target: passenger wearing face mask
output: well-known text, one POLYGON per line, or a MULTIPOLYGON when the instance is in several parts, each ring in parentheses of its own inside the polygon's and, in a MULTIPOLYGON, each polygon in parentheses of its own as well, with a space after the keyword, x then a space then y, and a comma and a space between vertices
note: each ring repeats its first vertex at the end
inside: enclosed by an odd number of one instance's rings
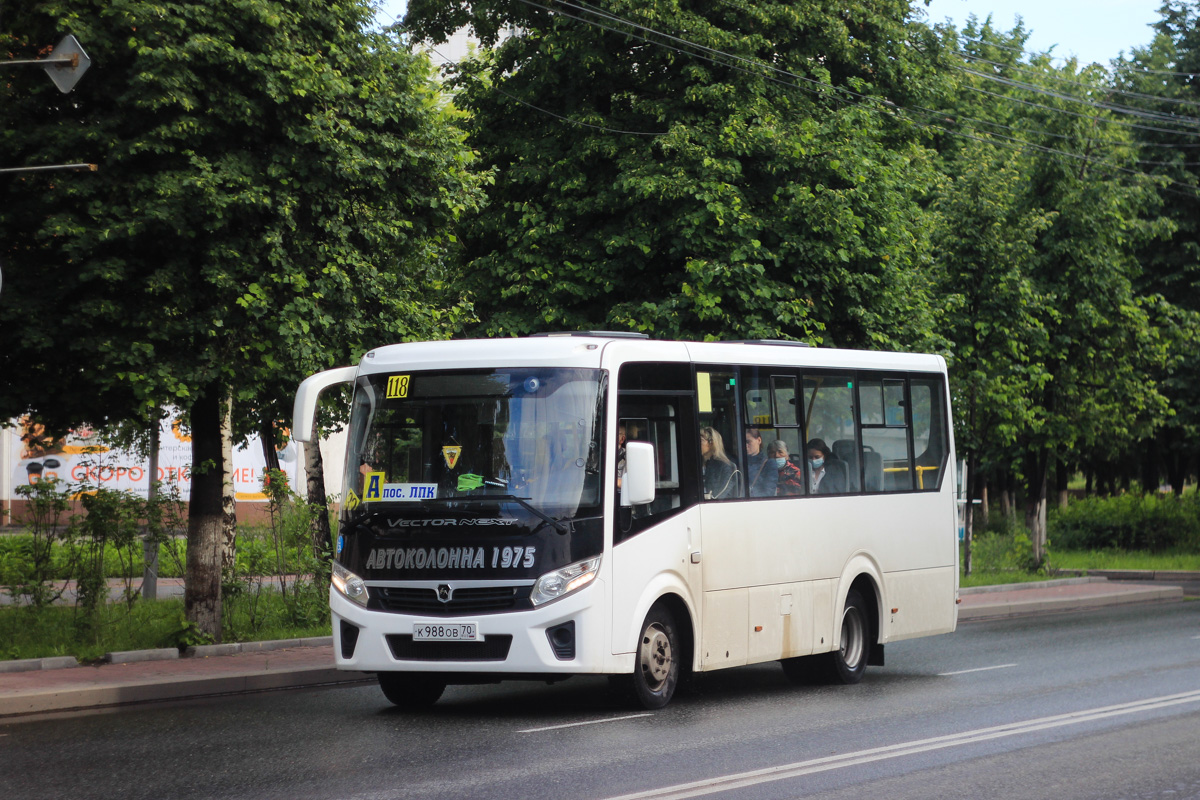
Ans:
POLYGON ((774 440, 767 447, 767 457, 773 467, 777 470, 778 480, 776 492, 777 496, 791 496, 804 494, 803 476, 799 468, 790 461, 786 444, 780 440, 774 440))
POLYGON ((811 439, 808 444, 808 454, 810 473, 810 486, 812 494, 837 494, 846 492, 846 476, 844 472, 831 470, 829 462, 833 461, 832 452, 822 439, 811 439))

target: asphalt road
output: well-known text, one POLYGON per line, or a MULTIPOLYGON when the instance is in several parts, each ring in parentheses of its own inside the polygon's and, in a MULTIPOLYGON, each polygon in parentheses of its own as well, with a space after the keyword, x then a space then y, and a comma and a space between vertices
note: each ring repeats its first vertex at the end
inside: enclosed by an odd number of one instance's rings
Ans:
POLYGON ((452 688, 432 711, 410 715, 393 710, 375 687, 257 695, 0 724, 0 798, 34 798, 589 798, 636 797, 800 798, 1128 798, 1200 798, 1200 603, 1186 602, 962 625, 956 634, 888 645, 888 667, 870 669, 864 682, 856 687, 794 687, 774 664, 705 675, 698 691, 653 714, 629 708, 607 694, 604 680, 576 679, 550 687, 525 683, 452 688))

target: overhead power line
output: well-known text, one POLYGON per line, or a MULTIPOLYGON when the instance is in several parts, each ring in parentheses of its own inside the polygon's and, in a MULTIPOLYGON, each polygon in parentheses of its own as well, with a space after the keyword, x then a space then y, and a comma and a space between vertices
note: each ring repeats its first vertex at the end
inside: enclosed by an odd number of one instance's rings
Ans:
POLYGON ((1158 122, 1196 126, 1200 127, 1200 119, 1139 109, 1133 107, 1086 99, 1037 85, 967 68, 961 68, 962 72, 989 81, 1014 88, 1099 109, 1158 122))
MULTIPOLYGON (((987 132, 979 136, 956 131, 937 123, 923 123, 902 114, 911 113, 935 119, 941 113, 928 110, 915 111, 875 96, 870 96, 791 72, 763 62, 716 49, 604 12, 561 0, 555 5, 566 7, 590 16, 600 17, 604 22, 564 12, 558 7, 550 7, 531 0, 518 0, 526 5, 619 35, 630 37, 646 43, 771 81, 792 89, 797 89, 845 103, 851 102, 846 96, 875 102, 872 107, 876 112, 921 128, 938 130, 947 134, 1001 146, 1042 153, 1103 166, 1119 172, 1180 187, 1188 191, 1187 196, 1195 196, 1195 186, 1124 167, 1102 158, 1061 150, 998 134, 987 132), (679 46, 650 38, 647 34, 676 42, 679 46), (615 28, 605 22, 628 26, 635 31, 615 28), (818 92, 800 84, 813 84, 821 88, 818 92), (782 80, 774 75, 787 76, 791 81, 782 80)), ((1059 113, 1136 128, 1155 130, 1159 129, 1073 112, 1002 95, 972 87, 974 91, 1059 113)), ((1177 135, 1189 133, 1171 130, 1166 132, 1177 135)))
MULTIPOLYGON (((1050 54, 1047 53, 1023 50, 1023 48, 1006 45, 982 39, 969 37, 960 31, 958 34, 963 40, 1017 53, 1030 57, 1037 57, 1050 54)), ((1192 78, 1200 76, 1200 73, 1190 72, 1180 72, 1164 70, 1157 70, 1142 68, 1128 68, 1132 71, 1161 75, 1192 78)), ((1073 60, 1068 58, 1059 56, 1050 56, 1051 60, 1068 61, 1073 60)))
MULTIPOLYGON (((1009 64, 987 59, 962 51, 957 51, 957 55, 975 62, 986 64, 998 68, 1034 74, 1051 81, 1092 90, 1100 89, 1094 85, 1062 77, 1039 67, 1019 63, 1009 64)), ((1103 91, 1108 94, 1113 94, 1138 98, 1166 104, 1187 106, 1200 109, 1200 103, 1183 99, 1165 97, 1111 87, 1104 87, 1103 91)))

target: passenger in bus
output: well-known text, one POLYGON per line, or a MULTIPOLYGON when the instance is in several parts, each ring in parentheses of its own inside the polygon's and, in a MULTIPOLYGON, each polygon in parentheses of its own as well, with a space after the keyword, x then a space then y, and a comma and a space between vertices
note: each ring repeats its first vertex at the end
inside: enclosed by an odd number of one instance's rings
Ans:
POLYGON ((809 441, 808 446, 808 456, 810 472, 810 489, 812 494, 839 494, 847 491, 847 474, 843 463, 834 459, 831 450, 822 439, 816 438, 809 441))
POLYGON ((763 442, 761 432, 757 427, 747 427, 745 434, 745 449, 747 457, 747 469, 749 496, 754 497, 762 497, 775 496, 778 477, 777 471, 770 462, 763 448, 763 442))
POLYGON ((726 455, 721 435, 713 427, 705 426, 700 429, 700 445, 704 494, 705 499, 721 499, 739 496, 739 471, 726 455))
POLYGON ((804 486, 803 475, 800 469, 790 461, 786 443, 781 440, 774 440, 767 447, 767 457, 777 476, 777 488, 776 495, 781 496, 796 496, 804 494, 804 486))
POLYGON ((618 427, 618 451, 616 469, 616 487, 619 494, 622 487, 622 483, 623 477, 626 471, 626 452, 627 430, 627 422, 621 421, 618 427))

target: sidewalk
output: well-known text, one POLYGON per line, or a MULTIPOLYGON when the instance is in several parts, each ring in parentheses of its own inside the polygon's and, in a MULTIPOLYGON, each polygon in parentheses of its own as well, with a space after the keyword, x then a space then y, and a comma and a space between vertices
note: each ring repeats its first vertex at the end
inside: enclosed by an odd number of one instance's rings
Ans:
MULTIPOLYGON (((336 671, 331 636, 316 639, 194 647, 182 658, 176 650, 155 650, 110 654, 110 662, 99 666, 79 666, 73 658, 52 658, 18 662, 0 662, 0 719, 43 713, 291 688, 373 683, 373 674, 336 671)), ((1174 601, 1184 598, 1181 587, 1151 580, 1120 582, 1097 577, 962 589, 959 622, 1081 610, 1119 604, 1174 601)), ((1197 581, 1195 574, 1182 582, 1197 581)))

